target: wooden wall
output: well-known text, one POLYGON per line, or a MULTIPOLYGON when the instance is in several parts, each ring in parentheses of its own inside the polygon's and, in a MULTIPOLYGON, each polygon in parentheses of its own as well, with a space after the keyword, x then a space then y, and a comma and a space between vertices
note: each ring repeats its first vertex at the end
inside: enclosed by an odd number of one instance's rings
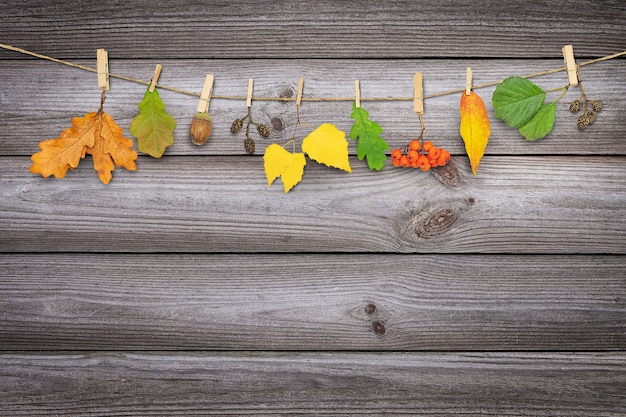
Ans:
MULTIPOLYGON (((57 137, 75 117, 99 109, 100 93, 94 73, 0 49, 0 394, 0 416, 252 415, 619 416, 626 414, 626 102, 626 67, 623 56, 580 68, 586 93, 604 102, 595 124, 581 132, 567 106, 580 95, 574 87, 558 105, 555 130, 545 139, 531 144, 492 115, 493 86, 476 90, 487 102, 493 131, 477 176, 472 175, 458 130, 460 93, 425 99, 425 136, 453 153, 452 166, 429 173, 386 166, 381 172, 369 171, 350 143, 352 174, 308 162, 302 182, 286 195, 279 181, 268 189, 261 155, 270 143, 284 144, 292 137, 296 118, 294 101, 252 100, 253 116, 272 127, 270 139, 257 140, 256 155, 245 155, 242 135, 230 134, 230 123, 247 112, 242 100, 212 99, 214 131, 206 146, 193 146, 187 133, 199 98, 161 89, 167 111, 176 118, 175 143, 160 160, 140 154, 136 173, 117 168, 109 185, 100 183, 88 157, 64 179, 40 178, 27 170, 41 140, 57 137)), ((422 71, 426 96, 465 87, 465 67, 472 66, 475 85, 562 67, 561 46, 572 43, 578 63, 626 50, 626 5, 620 1, 503 1, 343 2, 248 1, 226 2, 47 2, 30 0, 2 4, 0 42, 95 68, 96 48, 108 49, 110 72, 148 81, 157 63, 164 65, 159 84, 199 93, 206 73, 215 74, 214 95, 246 95, 248 77, 255 78, 255 97, 294 98, 299 77, 305 78, 304 99, 354 96, 354 79, 360 80, 363 105, 381 126, 391 147, 403 146, 421 130, 410 100, 368 101, 371 97, 412 97, 414 72, 422 71)), ((104 108, 127 133, 146 86, 112 77, 104 108)), ((326 121, 349 133, 351 101, 303 101, 300 118, 314 127, 326 121)), ((564 71, 532 79, 546 90, 568 84, 564 71)))

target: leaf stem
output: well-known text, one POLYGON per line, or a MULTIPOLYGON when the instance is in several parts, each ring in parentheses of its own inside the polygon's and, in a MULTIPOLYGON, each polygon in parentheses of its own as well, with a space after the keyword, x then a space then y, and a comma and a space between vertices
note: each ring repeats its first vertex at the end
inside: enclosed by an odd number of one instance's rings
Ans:
POLYGON ((103 113, 103 109, 104 103, 106 99, 106 91, 103 87, 102 89, 100 107, 98 112, 99 114, 103 113))
POLYGON ((586 92, 584 90, 582 83, 582 81, 579 81, 579 84, 578 84, 582 94, 585 97, 587 97, 586 92))
MULTIPOLYGON (((561 88, 559 88, 563 90, 561 94, 559 96, 554 102, 557 103, 563 98, 568 91, 569 87, 569 85, 567 86, 561 88)), ((553 91, 558 91, 559 89, 555 90, 553 91)))

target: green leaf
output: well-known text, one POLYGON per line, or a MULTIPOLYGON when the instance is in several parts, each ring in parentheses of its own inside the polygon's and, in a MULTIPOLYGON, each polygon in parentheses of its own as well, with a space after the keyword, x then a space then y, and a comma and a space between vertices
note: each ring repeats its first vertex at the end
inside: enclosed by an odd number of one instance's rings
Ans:
POLYGON ((350 132, 350 136, 351 140, 358 138, 357 147, 357 155, 360 161, 367 156, 368 169, 375 170, 381 170, 387 158, 384 151, 389 149, 388 143, 379 136, 383 131, 380 125, 373 121, 369 120, 369 115, 367 111, 362 108, 357 108, 355 103, 353 103, 351 118, 355 120, 350 132))
POLYGON ((139 105, 140 112, 132 121, 129 129, 131 134, 138 139, 138 149, 142 152, 150 155, 155 158, 160 158, 168 147, 174 143, 174 137, 173 132, 176 126, 176 121, 172 116, 165 112, 165 105, 160 98, 158 91, 155 88, 153 92, 146 91, 143 99, 139 105))
POLYGON ((546 136, 552 131, 555 121, 556 113, 556 102, 544 104, 528 123, 519 129, 520 134, 524 136, 526 140, 533 141, 544 138, 546 136))
POLYGON ((519 128, 527 124, 541 107, 545 101, 546 94, 541 88, 526 79, 519 77, 509 77, 499 84, 494 91, 492 98, 492 103, 495 110, 495 116, 503 121, 510 127, 515 128, 519 128))

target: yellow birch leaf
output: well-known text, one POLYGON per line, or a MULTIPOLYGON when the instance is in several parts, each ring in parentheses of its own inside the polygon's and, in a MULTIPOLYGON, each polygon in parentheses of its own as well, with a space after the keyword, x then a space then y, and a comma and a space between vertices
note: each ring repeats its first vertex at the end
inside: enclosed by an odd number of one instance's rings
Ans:
POLYGON ((484 102, 477 94, 472 91, 469 95, 462 93, 460 104, 460 134, 464 141, 467 154, 469 158, 473 173, 476 175, 478 166, 486 148, 490 133, 490 125, 486 108, 484 102))
POLYGON ((312 159, 327 166, 337 168, 348 172, 352 172, 349 162, 348 153, 348 143, 345 137, 345 133, 331 124, 326 123, 321 125, 306 137, 302 140, 302 150, 312 159))
POLYGON ((291 153, 278 144, 271 144, 266 149, 264 156, 264 167, 269 187, 278 177, 282 178, 285 194, 298 183, 301 181, 306 163, 306 159, 303 153, 291 153))

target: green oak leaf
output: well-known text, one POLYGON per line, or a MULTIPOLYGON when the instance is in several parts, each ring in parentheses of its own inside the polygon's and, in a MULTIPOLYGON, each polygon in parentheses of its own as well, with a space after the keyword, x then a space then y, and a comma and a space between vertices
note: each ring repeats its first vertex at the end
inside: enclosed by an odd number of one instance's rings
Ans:
POLYGON ((355 120, 350 132, 351 141, 358 138, 357 147, 357 155, 360 161, 366 157, 369 169, 374 170, 382 170, 387 157, 384 151, 389 149, 387 142, 379 136, 383 131, 381 126, 377 123, 369 119, 369 115, 367 111, 362 108, 357 108, 355 103, 353 103, 351 116, 350 117, 355 120))
POLYGON ((504 121, 509 127, 516 128, 520 128, 528 123, 543 104, 547 94, 539 87, 525 78, 514 76, 506 79, 497 86, 492 97, 492 104, 494 108, 496 117, 504 121))
POLYGON ((542 106, 529 122, 519 129, 519 133, 523 135, 527 139, 525 140, 533 141, 544 138, 546 136, 552 131, 555 121, 556 113, 556 101, 542 106))
POLYGON ((159 95, 158 91, 154 88, 153 92, 147 90, 139 106, 140 113, 133 119, 129 127, 130 133, 138 139, 138 149, 142 152, 150 155, 155 158, 160 158, 168 147, 174 143, 174 137, 173 132, 176 126, 176 120, 164 110, 165 106, 159 95))

